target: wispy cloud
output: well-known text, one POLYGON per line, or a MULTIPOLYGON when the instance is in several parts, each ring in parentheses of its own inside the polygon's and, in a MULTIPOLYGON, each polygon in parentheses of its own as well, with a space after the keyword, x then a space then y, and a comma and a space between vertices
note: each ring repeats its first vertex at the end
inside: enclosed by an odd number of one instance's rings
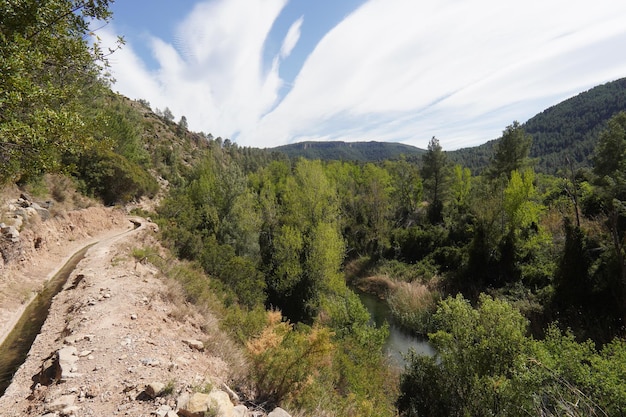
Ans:
POLYGON ((492 0, 417 2, 409 0, 372 0, 327 34, 307 60, 290 93, 274 111, 263 119, 254 142, 266 136, 282 142, 321 137, 328 139, 360 139, 398 140, 423 145, 434 135, 443 137, 442 142, 453 147, 479 143, 497 136, 511 120, 528 118, 545 106, 594 84, 626 75, 626 58, 613 58, 626 38, 626 28, 622 23, 626 17, 626 7, 615 1, 601 1, 592 7, 585 1, 529 1, 517 8, 492 0), (345 120, 350 129, 336 129, 345 120))
POLYGON ((280 53, 280 57, 284 58, 288 57, 293 49, 296 45, 300 37, 301 33, 301 27, 305 17, 302 16, 291 25, 289 29, 281 47, 280 53))
POLYGON ((626 43, 626 1, 612 0, 528 0, 516 6, 497 0, 444 0, 420 3, 413 0, 370 0, 326 34, 309 55, 285 98, 280 96, 279 66, 297 44, 306 14, 293 22, 268 70, 262 63, 264 42, 287 0, 219 0, 198 4, 179 27, 175 43, 152 38, 151 47, 160 69, 149 72, 129 47, 115 60, 119 90, 130 96, 147 98, 154 104, 187 115, 191 127, 234 139, 241 145, 265 147, 301 140, 395 140, 424 147, 431 136, 437 136, 447 150, 479 143, 494 138, 514 119, 522 121, 552 104, 599 83, 626 76, 626 58, 620 53, 626 43))
MULTIPOLYGON (((252 125, 275 103, 281 83, 278 73, 278 61, 268 70, 264 69, 262 57, 264 43, 275 20, 285 5, 287 0, 220 0, 197 4, 185 20, 178 25, 175 41, 170 42, 154 37, 150 38, 150 47, 159 69, 149 70, 142 64, 130 45, 113 59, 113 69, 118 82, 113 88, 132 97, 148 99, 154 107, 170 107, 178 118, 185 114, 192 128, 226 136, 236 135, 243 127, 252 125)), ((295 44, 297 36, 297 27, 289 40, 295 44)), ((113 35, 113 28, 108 31, 109 38, 113 35)))

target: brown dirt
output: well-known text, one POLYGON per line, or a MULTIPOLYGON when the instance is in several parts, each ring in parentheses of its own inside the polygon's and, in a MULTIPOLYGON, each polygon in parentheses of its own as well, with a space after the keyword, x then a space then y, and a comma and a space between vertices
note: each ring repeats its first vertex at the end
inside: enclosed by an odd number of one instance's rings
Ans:
MULTIPOLYGON (((65 395, 73 398, 75 406, 70 415, 83 416, 108 416, 117 415, 150 416, 162 405, 173 406, 176 394, 184 391, 206 389, 210 385, 219 389, 229 382, 231 371, 218 352, 198 352, 182 341, 192 339, 205 341, 219 332, 215 320, 207 326, 207 317, 195 313, 171 302, 173 289, 154 267, 136 261, 131 254, 133 248, 156 244, 154 236, 156 226, 142 219, 142 227, 135 230, 126 215, 117 209, 90 208, 41 222, 20 235, 22 242, 33 242, 40 236, 38 248, 31 244, 24 245, 17 260, 2 267, 0 281, 0 316, 2 335, 9 330, 32 294, 79 249, 96 241, 70 276, 63 290, 55 297, 47 320, 31 348, 27 360, 17 372, 10 386, 0 400, 0 417, 25 416, 40 416, 53 411, 52 402, 65 395), (37 377, 46 359, 68 343, 67 335, 77 339, 73 345, 78 349, 77 375, 65 381, 54 381, 49 385, 38 383, 37 377), (173 393, 153 400, 144 398, 143 390, 147 384, 155 381, 170 385, 173 393)), ((212 346, 220 345, 213 340, 212 346)))

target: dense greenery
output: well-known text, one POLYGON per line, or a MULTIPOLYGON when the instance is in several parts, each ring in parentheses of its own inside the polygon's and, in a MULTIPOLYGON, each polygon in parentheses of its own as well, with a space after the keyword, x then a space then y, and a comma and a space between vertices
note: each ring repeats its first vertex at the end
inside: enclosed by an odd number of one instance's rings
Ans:
POLYGON ((527 337, 527 320, 507 302, 481 295, 477 308, 472 307, 464 298, 459 296, 442 301, 435 315, 438 331, 429 337, 437 352, 436 358, 412 355, 401 381, 401 394, 398 400, 399 412, 405 416, 485 416, 489 415, 510 416, 578 416, 623 415, 626 410, 626 394, 622 382, 626 374, 626 347, 623 341, 616 340, 599 350, 591 342, 577 343, 571 333, 564 333, 554 326, 548 328, 544 339, 540 341, 527 337))
MULTIPOLYGON (((408 415, 439 415, 540 413, 562 408, 567 401, 584 400, 590 410, 609 410, 621 401, 613 381, 597 382, 559 373, 570 365, 558 350, 563 346, 582 350, 599 369, 593 368, 594 378, 620 356, 622 327, 626 307, 624 271, 624 165, 626 158, 626 115, 618 114, 599 137, 594 171, 582 171, 563 178, 535 174, 529 163, 530 137, 518 123, 506 127, 486 176, 472 176, 467 168, 451 164, 435 137, 419 165, 404 159, 379 163, 330 162, 278 159, 260 164, 257 170, 244 171, 242 149, 209 146, 207 157, 197 164, 160 208, 163 234, 182 258, 198 261, 207 273, 220 279, 232 292, 228 302, 252 312, 260 306, 280 310, 292 325, 272 324, 261 333, 250 333, 246 339, 258 362, 260 391, 266 400, 283 401, 305 408, 310 406, 300 390, 284 392, 271 381, 283 376, 302 386, 302 370, 289 367, 290 377, 282 374, 275 357, 284 357, 283 363, 308 340, 314 347, 309 358, 319 371, 309 387, 316 392, 348 392, 362 399, 360 413, 373 404, 363 399, 386 390, 380 360, 383 334, 367 324, 367 312, 344 283, 341 270, 348 265, 356 276, 371 275, 388 281, 386 295, 399 322, 419 333, 432 332, 431 339, 439 354, 436 358, 411 357, 400 388, 399 410, 408 415), (376 389, 361 384, 355 374, 380 383, 376 389), (460 293, 466 298, 447 299, 437 306, 437 300, 460 293), (267 345, 266 339, 283 340, 286 345, 267 345), (587 337, 605 348, 595 349, 587 337)), ((324 406, 346 412, 339 397, 324 406)), ((381 397, 376 397, 377 411, 390 410, 381 397)), ((614 362, 614 372, 621 372, 621 362, 614 362)))
POLYGON ((446 153, 436 137, 418 154, 377 144, 306 144, 315 159, 291 159, 278 152, 239 147, 229 140, 189 131, 185 115, 176 123, 170 110, 152 112, 147 102, 132 102, 109 92, 102 71, 106 54, 86 42, 89 18, 108 18, 107 1, 7 1, 1 4, 0 140, 3 162, 0 172, 1 182, 33 183, 46 172, 65 171, 82 191, 109 204, 129 202, 159 192, 158 180, 169 185, 156 213, 163 241, 185 263, 171 270, 185 290, 187 301, 217 308, 225 326, 245 349, 253 366, 250 375, 258 402, 280 403, 308 414, 354 416, 433 415, 623 415, 626 411, 626 347, 623 340, 626 311, 626 113, 619 113, 624 80, 605 85, 547 111, 523 125, 515 122, 504 129, 502 139, 470 153, 446 153), (382 355, 388 328, 375 328, 359 298, 346 284, 346 279, 385 298, 398 322, 415 333, 428 334, 437 352, 435 357, 410 356, 399 380, 382 355), (548 135, 558 130, 563 145, 583 134, 594 146, 589 169, 577 169, 577 148, 569 146, 572 164, 555 158, 548 135), (540 173, 532 162, 544 155, 540 173))
POLYGON ((78 154, 91 144, 91 136, 83 115, 82 99, 88 96, 102 93, 101 71, 106 55, 97 44, 88 45, 89 23, 91 19, 107 20, 110 16, 107 0, 77 0, 47 1, 3 1, 0 5, 0 45, 0 148, 3 158, 0 170, 0 182, 26 180, 41 173, 63 169, 62 156, 67 153, 78 154))

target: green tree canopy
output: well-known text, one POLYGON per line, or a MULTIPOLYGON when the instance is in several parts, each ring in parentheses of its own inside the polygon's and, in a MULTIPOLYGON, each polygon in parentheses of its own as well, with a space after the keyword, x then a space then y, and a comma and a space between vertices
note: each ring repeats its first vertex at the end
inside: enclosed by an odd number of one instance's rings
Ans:
POLYGON ((494 179, 504 175, 510 178, 511 173, 515 170, 521 171, 528 163, 528 157, 532 141, 532 137, 526 133, 521 125, 515 120, 512 125, 507 126, 503 133, 502 138, 496 143, 493 156, 489 170, 489 176, 494 179))
POLYGON ((61 156, 65 153, 80 153, 89 142, 90 135, 81 116, 79 99, 100 86, 99 78, 106 61, 106 55, 97 44, 89 46, 89 22, 94 19, 107 20, 111 15, 108 9, 110 0, 26 0, 22 1, 5 1, 0 3, 0 99, 0 182, 12 181, 46 172, 61 169, 61 156))
POLYGON ((424 188, 430 204, 429 215, 433 223, 441 221, 444 197, 447 190, 450 171, 450 166, 448 162, 447 157, 440 144, 438 138, 434 137, 429 141, 427 153, 422 156, 423 165, 421 173, 424 180, 424 188))

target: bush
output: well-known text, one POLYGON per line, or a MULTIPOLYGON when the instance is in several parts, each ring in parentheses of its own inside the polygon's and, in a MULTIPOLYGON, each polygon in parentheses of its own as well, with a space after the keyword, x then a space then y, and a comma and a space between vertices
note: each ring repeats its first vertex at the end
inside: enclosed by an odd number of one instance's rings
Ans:
POLYGON ((127 203, 143 196, 153 197, 158 192, 159 188, 157 181, 137 164, 131 162, 124 157, 111 151, 102 151, 92 153, 82 159, 78 175, 80 180, 85 184, 86 192, 101 198, 106 205, 112 205, 118 203, 127 203))
POLYGON ((333 348, 331 341, 331 334, 329 329, 300 325, 296 328, 291 324, 282 320, 280 312, 268 312, 268 325, 260 336, 247 343, 247 348, 253 362, 252 370, 255 381, 258 401, 277 404, 283 401, 301 402, 306 394, 306 387, 311 384, 317 375, 330 367, 333 348))

